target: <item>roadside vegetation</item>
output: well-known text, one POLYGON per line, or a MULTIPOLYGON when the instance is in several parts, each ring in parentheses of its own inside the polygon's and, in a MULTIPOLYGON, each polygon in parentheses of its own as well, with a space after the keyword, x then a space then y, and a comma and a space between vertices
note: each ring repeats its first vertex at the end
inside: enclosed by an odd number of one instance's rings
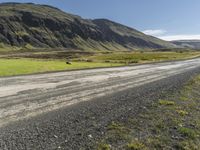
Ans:
POLYGON ((92 56, 87 57, 86 59, 88 59, 92 61, 106 62, 123 63, 129 64, 140 63, 156 62, 160 61, 177 60, 192 58, 200 56, 200 53, 198 52, 185 52, 181 51, 177 52, 146 52, 142 51, 140 52, 124 52, 106 53, 102 54, 102 53, 92 56))
POLYGON ((127 120, 122 122, 117 121, 113 121, 107 126, 105 135, 102 138, 97 145, 98 150, 124 149, 131 150, 149 150, 158 149, 156 150, 165 149, 190 150, 200 150, 200 86, 200 75, 187 83, 181 90, 177 92, 172 95, 168 95, 166 99, 158 100, 154 102, 138 115, 134 115, 127 120))
POLYGON ((188 51, 166 52, 159 52, 155 51, 155 52, 151 51, 147 52, 142 51, 140 52, 122 52, 96 51, 90 52, 84 51, 62 50, 36 49, 26 49, 7 51, 8 50, 0 51, 0 76, 10 76, 26 74, 39 73, 55 71, 83 69, 92 68, 104 67, 123 66, 137 64, 155 62, 165 61, 172 60, 179 60, 193 58, 200 56, 200 52, 194 51, 188 51), (66 64, 66 62, 70 62, 72 64, 66 64))
POLYGON ((29 74, 46 72, 57 71, 68 70, 83 69, 90 68, 107 67, 118 66, 123 65, 118 63, 113 63, 89 62, 73 62, 70 64, 65 64, 67 63, 63 60, 51 60, 33 59, 26 59, 20 58, 22 59, 0 59, 0 76, 9 76, 25 74, 29 74))

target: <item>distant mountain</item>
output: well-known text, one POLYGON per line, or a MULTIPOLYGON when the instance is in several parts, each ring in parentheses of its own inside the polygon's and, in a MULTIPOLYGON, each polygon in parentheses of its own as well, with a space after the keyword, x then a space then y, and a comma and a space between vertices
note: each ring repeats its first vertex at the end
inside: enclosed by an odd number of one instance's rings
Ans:
POLYGON ((109 20, 103 19, 92 20, 84 19, 78 16, 66 13, 58 9, 51 6, 43 5, 38 5, 30 3, 20 4, 22 3, 2 3, 0 6, 0 45, 8 45, 22 47, 29 47, 56 48, 54 47, 70 48, 88 50, 125 50, 146 49, 150 49, 171 48, 176 46, 169 42, 161 40, 157 38, 143 34, 143 33, 129 27, 113 22, 109 20))
POLYGON ((176 41, 172 41, 172 43, 184 48, 185 48, 200 49, 200 40, 178 40, 176 41))

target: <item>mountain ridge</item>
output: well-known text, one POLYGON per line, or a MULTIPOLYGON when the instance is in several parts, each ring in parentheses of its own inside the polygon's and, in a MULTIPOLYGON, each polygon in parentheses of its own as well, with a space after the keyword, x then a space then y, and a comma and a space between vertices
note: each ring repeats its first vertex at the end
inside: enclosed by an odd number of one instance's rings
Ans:
POLYGON ((115 22, 107 19, 84 19, 79 16, 70 14, 52 6, 35 4, 31 3, 0 3, 0 45, 8 45, 12 46, 23 47, 50 48, 54 48, 58 47, 65 48, 69 48, 87 50, 126 50, 149 49, 157 49, 175 47, 175 45, 169 42, 165 41, 159 39, 145 34, 134 29, 115 22))
POLYGON ((183 48, 198 49, 200 49, 200 40, 199 40, 193 39, 195 40, 179 40, 171 41, 171 43, 175 44, 183 48))

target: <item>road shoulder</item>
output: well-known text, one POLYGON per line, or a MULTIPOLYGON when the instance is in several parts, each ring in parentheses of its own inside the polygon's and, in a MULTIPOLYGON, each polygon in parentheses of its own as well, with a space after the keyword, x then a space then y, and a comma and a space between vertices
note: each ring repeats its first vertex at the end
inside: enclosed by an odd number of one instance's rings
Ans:
MULTIPOLYGON (((12 149, 65 149, 93 149, 98 147, 102 144, 107 144, 110 146, 108 142, 104 141, 104 137, 106 137, 108 129, 114 123, 126 123, 130 118, 130 116, 134 118, 140 118, 148 110, 147 108, 159 100, 165 100, 169 95, 173 95, 175 91, 179 91, 187 81, 200 72, 199 68, 183 73, 175 76, 142 86, 124 91, 118 93, 114 95, 110 95, 96 99, 95 100, 81 103, 56 111, 45 114, 40 116, 10 125, 0 129, 0 148, 8 147, 12 149)), ((125 146, 129 143, 123 139, 112 143, 111 147, 117 146, 120 150, 120 146, 125 146)), ((149 128, 145 122, 141 124, 141 128, 149 128)))

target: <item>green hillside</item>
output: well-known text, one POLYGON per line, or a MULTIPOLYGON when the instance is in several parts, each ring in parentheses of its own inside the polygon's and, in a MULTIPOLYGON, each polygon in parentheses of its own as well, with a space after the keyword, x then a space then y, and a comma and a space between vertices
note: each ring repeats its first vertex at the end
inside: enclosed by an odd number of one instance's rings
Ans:
POLYGON ((127 50, 150 49, 156 49, 176 47, 173 44, 156 38, 151 36, 148 36, 136 30, 114 22, 104 19, 90 20, 84 19, 78 16, 69 14, 62 11, 56 8, 50 6, 42 5, 38 5, 30 3, 23 4, 17 3, 2 3, 0 6, 0 49, 4 49, 4 51, 6 47, 15 47, 15 49, 22 48, 32 49, 35 48, 68 48, 84 50, 90 51, 93 50, 121 50, 119 51, 127 50))

